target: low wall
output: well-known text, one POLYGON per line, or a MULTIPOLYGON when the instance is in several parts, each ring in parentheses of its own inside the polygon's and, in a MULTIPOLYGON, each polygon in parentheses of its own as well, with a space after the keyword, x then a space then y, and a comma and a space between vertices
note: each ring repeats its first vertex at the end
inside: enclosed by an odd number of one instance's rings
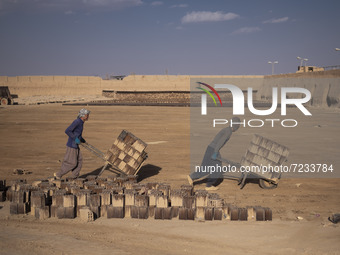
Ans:
POLYGON ((178 75, 131 75, 126 77, 122 80, 104 80, 99 77, 83 76, 18 76, 14 77, 0 76, 0 86, 8 86, 12 94, 17 94, 21 97, 40 96, 76 96, 83 95, 100 96, 103 90, 130 91, 190 91, 190 79, 198 79, 204 82, 205 77, 212 82, 214 78, 224 78, 227 83, 236 85, 245 91, 249 86, 258 91, 257 94, 257 99, 268 100, 272 98, 272 87, 301 87, 306 88, 312 92, 312 100, 308 103, 313 106, 334 107, 340 107, 340 70, 330 70, 330 71, 307 73, 299 73, 264 76, 200 76, 178 75))
MULTIPOLYGON (((263 81, 263 85, 257 94, 257 99, 268 99, 268 100, 272 98, 272 87, 299 87, 308 89, 311 92, 312 98, 308 103, 309 105, 319 107, 340 107, 340 70, 331 70, 329 71, 318 72, 310 73, 305 73, 287 74, 281 75, 265 76, 263 81)), ((292 97, 303 96, 295 94, 297 95, 292 95, 292 97)))
POLYGON ((103 90, 134 91, 190 91, 190 78, 196 77, 215 78, 226 78, 228 82, 232 83, 238 86, 246 88, 250 84, 256 85, 259 88, 262 83, 263 76, 197 76, 175 75, 130 75, 121 80, 104 80, 99 77, 83 76, 15 76, 17 77, 0 76, 0 86, 8 86, 12 94, 17 94, 21 97, 36 96, 68 96, 72 95, 76 96, 81 95, 101 95, 103 90))

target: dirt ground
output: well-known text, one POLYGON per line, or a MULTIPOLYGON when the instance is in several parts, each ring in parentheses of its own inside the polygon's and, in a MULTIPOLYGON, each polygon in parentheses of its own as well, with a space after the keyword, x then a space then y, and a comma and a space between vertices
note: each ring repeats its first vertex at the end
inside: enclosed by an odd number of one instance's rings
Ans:
MULTIPOLYGON (((0 254, 192 254, 340 254, 340 226, 327 221, 331 213, 340 213, 340 178, 287 178, 283 176, 276 190, 263 190, 255 183, 249 183, 241 191, 234 180, 223 180, 217 193, 229 203, 239 206, 258 206, 270 207, 273 211, 273 222, 242 222, 218 221, 206 222, 171 220, 171 221, 123 219, 101 219, 85 224, 78 219, 71 220, 59 219, 36 220, 32 215, 9 215, 9 202, 0 203, 0 254)), ((186 177, 190 170, 190 109, 181 107, 88 106, 91 111, 90 120, 86 123, 83 135, 88 142, 103 151, 107 150, 122 130, 128 130, 149 144, 147 150, 149 157, 140 172, 139 182, 165 182, 176 188, 187 183, 186 177)), ((1 165, 0 170, 0 179, 5 179, 9 182, 19 178, 29 181, 50 177, 59 170, 64 153, 67 139, 64 130, 76 117, 79 107, 56 104, 45 105, 19 105, 0 108, 1 165), (13 169, 23 169, 32 172, 26 175, 13 175, 13 169)), ((300 128, 296 128, 293 136, 276 136, 291 148, 290 162, 306 162, 323 159, 328 163, 333 163, 336 171, 340 166, 339 139, 340 111, 315 109, 312 118, 302 120, 300 128), (298 139, 304 136, 313 137, 299 144, 298 139)), ((97 173, 103 162, 94 155, 83 149, 84 162, 81 174, 85 175, 97 173)), ((250 133, 248 129, 238 131, 232 139, 244 145, 235 148, 231 157, 242 156, 249 141, 250 133)), ((262 135, 274 136, 275 130, 269 127, 261 130, 262 135)), ((196 186, 197 190, 205 187, 203 183, 196 186)), ((112 175, 106 170, 102 176, 112 175)))

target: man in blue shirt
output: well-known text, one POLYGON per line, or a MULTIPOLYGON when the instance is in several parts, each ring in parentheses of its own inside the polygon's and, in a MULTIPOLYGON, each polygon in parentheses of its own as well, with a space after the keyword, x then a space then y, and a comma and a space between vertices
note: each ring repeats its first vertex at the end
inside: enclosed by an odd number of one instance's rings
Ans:
POLYGON ((72 171, 71 178, 78 178, 79 174, 82 167, 82 162, 83 160, 81 152, 79 148, 79 144, 86 142, 82 135, 84 122, 88 120, 89 118, 90 111, 86 109, 81 109, 78 114, 77 119, 73 121, 71 125, 64 131, 68 136, 66 152, 60 171, 54 174, 56 179, 60 179, 64 175, 71 171, 72 171))

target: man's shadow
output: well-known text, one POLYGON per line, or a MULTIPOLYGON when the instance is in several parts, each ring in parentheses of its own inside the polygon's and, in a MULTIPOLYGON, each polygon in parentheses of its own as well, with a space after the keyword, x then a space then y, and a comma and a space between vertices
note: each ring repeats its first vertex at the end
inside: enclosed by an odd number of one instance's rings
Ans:
MULTIPOLYGON (((138 182, 139 182, 150 177, 154 176, 158 174, 162 168, 159 167, 151 164, 147 164, 143 166, 142 166, 138 172, 137 174, 138 176, 138 182)), ((103 166, 96 169, 91 172, 79 176, 79 178, 85 178, 90 175, 98 175, 101 171, 103 167, 103 166)), ((106 171, 108 171, 114 174, 116 174, 118 175, 116 171, 114 171, 108 167, 108 168, 105 169, 103 173, 106 171)))

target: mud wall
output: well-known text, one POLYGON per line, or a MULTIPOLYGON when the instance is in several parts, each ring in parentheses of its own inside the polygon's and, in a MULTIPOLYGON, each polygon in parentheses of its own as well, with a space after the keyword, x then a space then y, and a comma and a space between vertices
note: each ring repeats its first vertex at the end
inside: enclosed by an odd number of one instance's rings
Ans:
POLYGON ((14 77, 0 76, 0 86, 9 86, 11 93, 20 95, 18 97, 41 96, 58 96, 101 95, 103 90, 130 91, 190 91, 190 79, 200 78, 201 79, 208 78, 224 78, 228 84, 233 84, 245 90, 250 87, 258 91, 256 98, 264 100, 270 100, 272 96, 272 87, 300 87, 307 88, 312 93, 312 99, 308 104, 319 107, 340 107, 340 70, 330 70, 330 71, 307 73, 299 73, 264 76, 206 76, 172 75, 131 75, 126 77, 122 80, 104 80, 99 77, 83 76, 18 76, 14 77))
POLYGON ((190 91, 190 78, 195 77, 218 78, 227 78, 228 82, 232 83, 243 88, 247 88, 251 84, 259 88, 262 84, 263 76, 196 76, 174 75, 130 75, 121 80, 104 80, 99 77, 83 76, 15 76, 17 77, 0 76, 0 86, 8 86, 12 94, 17 94, 21 97, 36 96, 44 96, 97 95, 101 95, 103 90, 134 91, 190 91))

